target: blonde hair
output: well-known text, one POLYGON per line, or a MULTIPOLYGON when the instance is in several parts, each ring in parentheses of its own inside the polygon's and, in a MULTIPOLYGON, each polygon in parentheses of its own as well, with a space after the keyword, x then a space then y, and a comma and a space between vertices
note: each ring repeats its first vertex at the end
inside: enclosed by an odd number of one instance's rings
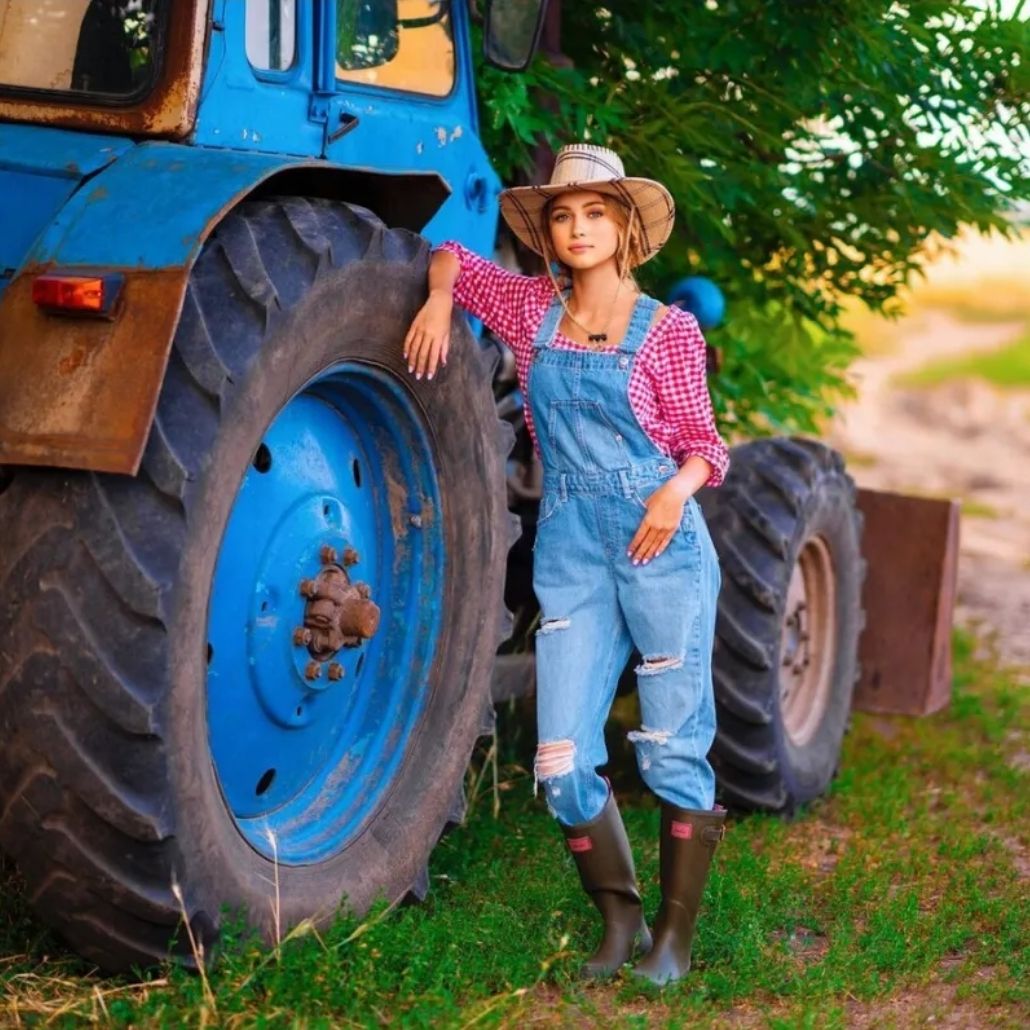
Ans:
MULTIPOLYGON (((616 267, 621 282, 628 279, 634 288, 638 288, 631 270, 644 261, 644 251, 636 209, 618 198, 604 193, 605 209, 617 224, 619 241, 616 253, 616 267)), ((543 255, 548 275, 556 293, 562 299, 562 288, 552 269, 555 264, 559 266, 561 279, 571 284, 571 271, 558 260, 553 246, 550 225, 550 214, 554 203, 562 194, 549 198, 542 211, 542 229, 543 255)))

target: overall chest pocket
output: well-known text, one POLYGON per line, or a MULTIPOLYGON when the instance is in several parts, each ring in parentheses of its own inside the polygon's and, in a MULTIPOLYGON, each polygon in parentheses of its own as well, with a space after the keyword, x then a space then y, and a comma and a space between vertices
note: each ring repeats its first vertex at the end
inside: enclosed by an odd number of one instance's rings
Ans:
POLYGON ((550 406, 548 421, 549 436, 563 466, 567 470, 584 471, 608 470, 625 467, 629 463, 627 447, 623 435, 605 412, 601 404, 593 401, 553 401, 550 406))

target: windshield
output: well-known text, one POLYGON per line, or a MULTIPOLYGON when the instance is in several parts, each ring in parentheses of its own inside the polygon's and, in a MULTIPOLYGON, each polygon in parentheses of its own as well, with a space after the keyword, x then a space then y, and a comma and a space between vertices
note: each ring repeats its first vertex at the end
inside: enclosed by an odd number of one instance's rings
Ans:
POLYGON ((169 0, 0 0, 0 89, 42 91, 93 97, 110 102, 126 102, 139 99, 150 90, 156 78, 169 0))
POLYGON ((338 79, 437 96, 446 96, 454 86, 455 62, 449 0, 337 0, 337 60, 336 75, 338 79))

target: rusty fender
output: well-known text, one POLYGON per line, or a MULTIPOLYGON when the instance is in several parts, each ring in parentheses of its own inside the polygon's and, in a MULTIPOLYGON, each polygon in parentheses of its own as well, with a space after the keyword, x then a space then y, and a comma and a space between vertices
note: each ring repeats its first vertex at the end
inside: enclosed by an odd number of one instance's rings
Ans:
POLYGON ((0 465, 41 465, 130 474, 137 472, 155 411, 191 268, 202 246, 217 224, 242 200, 275 179, 275 189, 348 199, 372 208, 388 221, 418 230, 448 195, 448 186, 434 173, 381 173, 277 155, 150 142, 132 148, 76 191, 37 241, 0 301, 0 465), (80 274, 118 272, 125 280, 113 320, 43 313, 32 301, 32 282, 41 273, 80 274))

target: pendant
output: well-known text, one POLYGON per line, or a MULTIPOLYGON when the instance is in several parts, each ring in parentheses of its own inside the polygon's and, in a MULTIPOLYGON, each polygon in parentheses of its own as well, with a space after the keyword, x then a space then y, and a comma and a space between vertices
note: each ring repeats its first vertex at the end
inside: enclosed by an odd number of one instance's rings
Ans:
POLYGON ((588 334, 588 342, 595 343, 601 343, 606 342, 608 338, 606 333, 601 333, 597 334, 588 334))

